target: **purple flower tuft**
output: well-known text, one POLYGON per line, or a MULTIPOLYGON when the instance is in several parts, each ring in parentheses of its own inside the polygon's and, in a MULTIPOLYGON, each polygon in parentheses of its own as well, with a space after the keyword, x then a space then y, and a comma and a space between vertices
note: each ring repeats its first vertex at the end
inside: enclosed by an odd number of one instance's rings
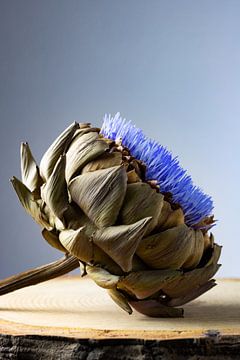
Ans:
POLYGON ((107 138, 114 140, 121 138, 123 145, 129 149, 131 153, 135 158, 144 162, 147 167, 146 176, 146 180, 157 180, 160 187, 161 192, 168 192, 172 193, 173 201, 180 204, 185 214, 185 221, 189 226, 193 226, 206 217, 212 215, 213 205, 211 197, 203 193, 201 189, 195 186, 192 181, 191 177, 180 165, 177 157, 173 157, 171 153, 164 147, 156 142, 156 141, 145 136, 142 130, 135 127, 131 122, 121 118, 120 113, 118 113, 113 117, 110 115, 105 115, 101 129, 101 133, 107 138))

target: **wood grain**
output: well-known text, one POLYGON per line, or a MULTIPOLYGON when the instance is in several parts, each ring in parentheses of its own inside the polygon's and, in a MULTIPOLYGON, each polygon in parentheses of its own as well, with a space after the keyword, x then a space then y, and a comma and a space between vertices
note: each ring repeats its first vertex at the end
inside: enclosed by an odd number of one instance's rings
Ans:
POLYGON ((0 333, 12 335, 51 335, 78 338, 106 339, 117 338, 160 339, 172 339, 195 338, 210 335, 216 336, 221 335, 240 335, 240 279, 218 279, 218 286, 191 303, 185 306, 185 317, 178 319, 163 319, 149 318, 135 312, 131 315, 126 314, 113 303, 104 289, 99 288, 89 279, 76 276, 65 276, 44 283, 28 287, 0 297, 0 333))

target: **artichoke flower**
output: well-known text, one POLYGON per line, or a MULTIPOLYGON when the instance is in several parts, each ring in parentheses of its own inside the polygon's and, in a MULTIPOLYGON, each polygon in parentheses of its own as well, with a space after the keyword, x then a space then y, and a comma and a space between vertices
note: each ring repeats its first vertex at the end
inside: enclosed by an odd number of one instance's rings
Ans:
MULTIPOLYGON (((167 149, 145 136, 142 131, 116 114, 115 117, 105 116, 101 130, 86 123, 73 123, 58 137, 45 153, 38 168, 27 143, 21 144, 21 164, 22 182, 14 177, 11 181, 23 207, 41 227, 43 238, 52 246, 65 254, 67 261, 72 261, 68 272, 80 264, 82 276, 87 275, 98 285, 106 290, 110 296, 122 309, 131 314, 132 308, 146 315, 156 317, 183 317, 183 309, 179 307, 201 295, 216 285, 212 278, 219 268, 218 260, 222 248, 214 242, 214 237, 209 231, 214 224, 212 199, 194 185, 191 178, 167 149)), ((56 271, 51 277, 63 274, 56 271)), ((20 287, 31 284, 27 282, 20 287)), ((50 276, 38 281, 47 280, 50 276)), ((4 286, 7 282, 0 284, 4 286)))

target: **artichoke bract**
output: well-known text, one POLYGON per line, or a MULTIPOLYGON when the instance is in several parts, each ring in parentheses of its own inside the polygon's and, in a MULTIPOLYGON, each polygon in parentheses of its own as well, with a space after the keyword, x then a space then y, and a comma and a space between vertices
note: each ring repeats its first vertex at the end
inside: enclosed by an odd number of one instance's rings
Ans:
POLYGON ((14 177, 11 181, 23 207, 41 227, 43 238, 53 247, 79 261, 82 275, 87 275, 98 285, 106 290, 110 296, 122 309, 131 314, 133 308, 146 315, 160 317, 183 317, 183 309, 178 307, 196 298, 217 284, 212 278, 219 268, 218 260, 222 248, 214 242, 214 237, 209 231, 214 224, 212 200, 193 184, 191 178, 167 149, 145 136, 142 131, 123 119, 118 114, 114 117, 106 116, 101 129, 94 127, 87 123, 73 123, 57 138, 45 153, 38 167, 27 143, 21 144, 21 162, 22 182, 14 177))

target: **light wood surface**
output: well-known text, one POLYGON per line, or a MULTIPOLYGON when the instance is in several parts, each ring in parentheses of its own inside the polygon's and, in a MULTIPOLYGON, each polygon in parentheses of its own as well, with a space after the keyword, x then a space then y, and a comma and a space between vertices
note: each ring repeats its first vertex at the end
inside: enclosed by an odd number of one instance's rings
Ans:
POLYGON ((28 287, 0 297, 0 334, 23 335, 29 334, 36 335, 52 335, 82 338, 126 338, 163 339, 194 338, 213 334, 228 335, 240 335, 240 279, 219 279, 216 287, 196 300, 184 306, 185 312, 185 318, 169 319, 149 318, 134 311, 133 315, 128 315, 116 306, 109 297, 105 290, 100 288, 89 279, 76 276, 66 276, 40 284, 28 287))

